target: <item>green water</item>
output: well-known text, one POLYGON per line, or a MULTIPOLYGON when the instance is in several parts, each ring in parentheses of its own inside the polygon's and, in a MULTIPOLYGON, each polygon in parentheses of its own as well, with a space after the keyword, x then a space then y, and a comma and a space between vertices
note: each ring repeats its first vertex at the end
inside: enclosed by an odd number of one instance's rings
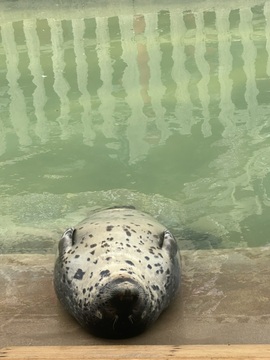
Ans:
POLYGON ((85 11, 84 20, 71 11, 67 17, 61 10, 54 17, 17 14, 18 19, 0 22, 0 248, 2 252, 51 252, 62 231, 86 217, 92 207, 120 204, 131 204, 154 215, 175 233, 182 248, 198 248, 258 246, 269 244, 270 215, 270 1, 260 2, 250 7, 246 5, 200 11, 189 9, 168 9, 119 15, 93 16, 90 11, 85 11))

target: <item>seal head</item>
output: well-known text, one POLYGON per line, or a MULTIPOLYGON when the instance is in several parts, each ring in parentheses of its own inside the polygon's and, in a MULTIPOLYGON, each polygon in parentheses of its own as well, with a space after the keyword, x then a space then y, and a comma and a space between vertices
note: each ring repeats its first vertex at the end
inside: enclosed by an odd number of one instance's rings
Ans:
POLYGON ((129 207, 115 207, 95 213, 75 228, 66 229, 59 243, 59 254, 55 264, 54 275, 54 284, 56 293, 60 301, 72 316, 76 318, 79 323, 93 334, 98 336, 110 338, 124 338, 136 335, 140 333, 158 318, 162 311, 169 305, 179 286, 180 280, 180 261, 176 241, 170 232, 162 225, 148 215, 129 207))

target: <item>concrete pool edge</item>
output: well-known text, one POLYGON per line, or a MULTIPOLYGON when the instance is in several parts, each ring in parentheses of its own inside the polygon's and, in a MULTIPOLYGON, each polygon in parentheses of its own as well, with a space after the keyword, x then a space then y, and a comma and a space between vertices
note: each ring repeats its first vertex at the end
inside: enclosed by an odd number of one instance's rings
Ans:
POLYGON ((3 290, 0 295, 0 319, 1 323, 0 346, 53 345, 90 345, 127 344, 131 345, 216 344, 246 344, 253 343, 257 344, 270 343, 270 316, 269 307, 270 289, 268 285, 270 272, 269 262, 270 248, 247 249, 182 251, 183 267, 183 282, 182 291, 172 305, 150 329, 140 336, 122 341, 115 341, 105 340, 93 337, 84 331, 71 317, 66 314, 59 304, 54 293, 52 282, 54 255, 26 255, 20 254, 0 255, 0 283, 3 290))

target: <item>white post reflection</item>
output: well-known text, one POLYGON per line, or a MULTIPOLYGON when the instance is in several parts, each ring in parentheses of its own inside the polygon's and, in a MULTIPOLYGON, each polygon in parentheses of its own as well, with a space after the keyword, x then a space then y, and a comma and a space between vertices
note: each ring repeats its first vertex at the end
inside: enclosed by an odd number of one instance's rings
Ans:
POLYGON ((98 95, 101 103, 99 107, 99 112, 103 118, 102 131, 106 138, 115 138, 115 128, 114 119, 113 115, 115 107, 115 99, 111 92, 113 91, 112 84, 112 76, 113 72, 112 63, 110 55, 110 43, 108 23, 108 18, 96 17, 96 35, 97 45, 96 49, 100 71, 100 78, 102 82, 101 86, 98 90, 98 95))
POLYGON ((7 148, 6 138, 7 130, 4 125, 2 120, 0 118, 0 156, 1 156, 6 152, 7 148))
POLYGON ((128 16, 119 16, 119 24, 121 32, 122 46, 122 58, 127 66, 124 71, 122 83, 127 95, 125 99, 131 111, 131 115, 127 120, 127 129, 126 133, 129 144, 129 163, 134 163, 147 155, 149 148, 149 144, 143 139, 146 137, 147 129, 147 118, 143 112, 144 101, 140 92, 140 88, 139 73, 137 59, 138 54, 136 44, 134 40, 133 23, 133 15, 128 16))
POLYGON ((29 69, 33 77, 33 82, 36 86, 33 95, 33 104, 35 111, 35 115, 37 119, 37 122, 35 130, 36 134, 40 138, 42 143, 46 143, 49 139, 50 125, 45 115, 44 108, 47 101, 47 97, 45 92, 43 75, 43 71, 41 66, 40 49, 40 45, 39 38, 36 31, 36 20, 27 19, 23 21, 23 25, 26 42, 27 51, 29 59, 29 69))
POLYGON ((242 57, 244 64, 243 69, 246 75, 246 85, 245 98, 247 105, 248 114, 247 119, 247 127, 249 130, 254 129, 256 132, 256 126, 258 115, 258 107, 257 96, 259 92, 257 88, 256 79, 256 73, 255 64, 257 55, 257 51, 252 38, 253 30, 252 22, 253 14, 250 8, 243 8, 239 10, 240 15, 240 19, 239 30, 243 47, 243 52, 242 57))
POLYGON ((267 64, 266 71, 268 76, 270 77, 270 3, 269 1, 264 3, 264 14, 266 22, 265 30, 266 42, 266 50, 268 54, 267 64))
POLYGON ((197 66, 200 73, 201 77, 197 85, 199 97, 202 107, 202 115, 203 117, 202 132, 205 137, 209 137, 212 133, 210 123, 210 117, 209 110, 210 98, 209 94, 208 85, 210 81, 210 68, 208 63, 205 58, 206 52, 206 42, 204 30, 204 23, 203 12, 198 12, 194 14, 196 26, 195 45, 195 51, 194 55, 197 66))
POLYGON ((183 135, 191 134, 192 120, 192 104, 190 96, 189 85, 191 76, 189 71, 185 67, 186 58, 185 49, 185 36, 187 30, 184 21, 184 13, 172 12, 171 11, 170 16, 171 41, 173 46, 172 59, 173 59, 172 76, 176 84, 176 88, 175 93, 176 101, 175 112, 176 120, 179 124, 179 132, 183 135))
POLYGON ((87 88, 88 82, 88 65, 84 46, 84 42, 85 24, 84 19, 73 19, 72 22, 73 37, 74 43, 75 60, 77 69, 77 80, 78 88, 81 94, 79 101, 83 109, 81 119, 83 126, 83 141, 85 145, 92 146, 96 135, 93 125, 92 120, 92 114, 91 97, 87 88))
POLYGON ((235 108, 231 96, 232 96, 233 82, 230 76, 232 69, 232 55, 230 50, 231 44, 230 23, 229 19, 230 11, 229 9, 222 9, 216 12, 216 26, 218 37, 219 66, 218 72, 218 76, 220 87, 220 109, 219 120, 222 124, 224 126, 223 137, 228 137, 233 134, 235 126, 233 119, 235 108))
POLYGON ((161 69, 161 59, 162 57, 157 29, 158 29, 158 13, 151 13, 144 15, 145 23, 145 29, 144 34, 146 41, 147 48, 147 52, 149 57, 148 65, 150 69, 150 73, 148 95, 150 96, 151 100, 152 107, 155 114, 155 120, 157 128, 160 133, 160 144, 164 143, 171 133, 168 127, 168 124, 165 120, 165 109, 162 105, 162 99, 165 93, 166 89, 162 82, 161 69))
POLYGON ((66 64, 64 58, 64 46, 62 24, 61 20, 48 19, 48 24, 50 28, 51 32, 52 55, 52 59, 54 78, 54 82, 53 87, 60 100, 60 115, 57 120, 60 126, 61 130, 61 139, 68 139, 71 133, 69 128, 70 112, 70 102, 67 94, 70 88, 64 76, 64 72, 66 64))
POLYGON ((6 23, 1 26, 1 32, 3 48, 6 55, 6 59, 7 73, 6 78, 9 84, 10 104, 9 109, 11 122, 15 131, 15 132, 19 139, 19 143, 22 147, 30 145, 32 141, 28 133, 30 127, 29 120, 27 114, 25 99, 23 92, 18 83, 21 75, 18 68, 19 64, 19 56, 15 40, 13 24, 11 23, 6 23))

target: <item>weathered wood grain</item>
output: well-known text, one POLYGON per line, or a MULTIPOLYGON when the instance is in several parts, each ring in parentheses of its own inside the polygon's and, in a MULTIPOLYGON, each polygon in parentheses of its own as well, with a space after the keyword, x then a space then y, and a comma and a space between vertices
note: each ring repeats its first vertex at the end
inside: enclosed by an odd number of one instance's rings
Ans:
POLYGON ((178 359, 185 360, 204 360, 208 359, 215 360, 253 360, 270 359, 270 345, 206 345, 184 346, 118 346, 80 346, 62 347, 58 346, 46 347, 22 347, 0 348, 0 358, 7 360, 45 360, 49 359, 78 360, 88 359, 95 360, 114 360, 118 359, 135 360, 149 360, 153 359, 164 360, 174 360, 178 359))

